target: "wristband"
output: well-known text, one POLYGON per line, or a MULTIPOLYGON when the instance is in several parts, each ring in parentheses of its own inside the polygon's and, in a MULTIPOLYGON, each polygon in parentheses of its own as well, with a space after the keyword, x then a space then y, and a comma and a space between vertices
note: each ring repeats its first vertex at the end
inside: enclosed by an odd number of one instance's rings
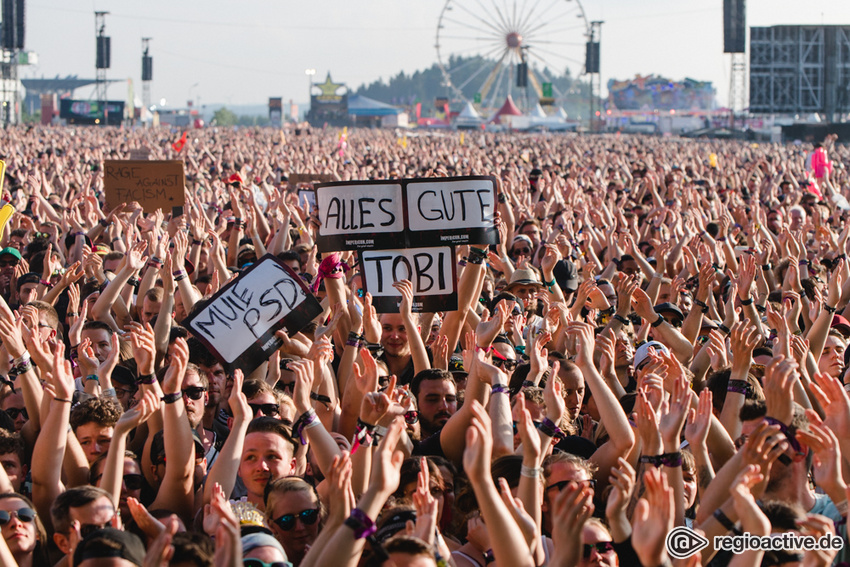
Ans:
POLYGON ((526 465, 521 465, 521 475, 530 478, 539 478, 543 473, 542 467, 533 468, 525 466, 526 465))
POLYGON ((560 440, 565 438, 566 436, 563 432, 553 421, 546 417, 542 422, 537 425, 537 429, 546 436, 560 440))
POLYGON ((485 249, 481 249, 473 247, 470 247, 470 252, 467 258, 468 263, 478 265, 482 264, 487 256, 488 251, 485 249))
POLYGON ((811 263, 807 260, 803 259, 804 260, 799 260, 798 265, 801 266, 809 266, 810 264, 811 263))
POLYGON ((105 219, 101 219, 97 222, 101 225, 100 226, 105 228, 109 226, 110 224, 111 223, 107 220, 105 219))
POLYGON ((458 266, 464 267, 468 264, 467 259, 465 256, 458 261, 458 266))
POLYGON ((148 374, 146 375, 140 375, 136 381, 138 385, 139 384, 151 385, 155 383, 156 379, 155 374, 148 374))
POLYGON ((358 418, 356 432, 353 440, 351 452, 353 455, 361 446, 368 447, 372 445, 375 426, 366 423, 358 418))
POLYGON ((202 240, 194 239, 192 241, 192 245, 200 245, 204 242, 202 240))
POLYGON ((781 421, 775 418, 769 416, 765 416, 764 419, 769 425, 776 425, 780 426, 781 432, 785 435, 786 439, 795 452, 800 453, 803 451, 799 443, 796 439, 794 435, 790 434, 788 430, 788 426, 781 421))
POLYGON ((140 282, 139 278, 135 277, 130 277, 126 283, 131 286, 137 289, 138 289, 140 282))
POLYGON ((761 314, 765 314, 766 312, 766 307, 758 304, 755 304, 755 309, 761 314))
POLYGON ((651 323, 651 327, 656 328, 665 322, 663 316, 659 315, 658 317, 655 321, 651 323))
POLYGON ((311 392, 309 397, 313 400, 318 401, 324 404, 330 404, 331 402, 331 398, 327 396, 319 394, 315 392, 311 392))
POLYGON ((181 271, 178 275, 174 275, 174 279, 175 283, 179 282, 187 278, 187 277, 186 273, 181 271))
POLYGON ((31 370, 32 370, 32 363, 28 353, 27 352, 24 356, 20 357, 21 362, 15 365, 10 368, 8 374, 10 378, 15 378, 20 375, 24 374, 31 370))
POLYGON ((741 305, 744 306, 748 306, 753 304, 753 298, 751 297, 747 298, 749 299, 743 300, 741 301, 741 305))
POLYGON ((95 374, 91 374, 93 375, 86 375, 83 382, 94 381, 99 383, 99 377, 95 374))
POLYGON ((492 549, 489 549, 483 554, 485 565, 487 565, 494 562, 495 561, 495 557, 493 552, 492 549))
POLYGON ((40 279, 39 282, 39 284, 44 286, 50 289, 53 287, 53 283, 52 285, 49 280, 40 279))
POLYGON ((175 403, 182 398, 182 392, 177 392, 170 394, 166 394, 160 399, 166 404, 171 404, 175 403))
POLYGON ((730 330, 725 324, 721 323, 719 324, 718 325, 718 329, 728 336, 728 335, 732 334, 730 330))
POLYGON ((102 391, 102 395, 106 397, 116 397, 117 399, 117 394, 115 388, 113 387, 114 388, 109 388, 102 391))
POLYGON ((719 508, 714 511, 713 515, 716 520, 728 531, 736 531, 737 529, 735 523, 731 521, 728 516, 719 508))
POLYGON ((834 315, 837 311, 837 307, 835 307, 824 304, 823 309, 829 313, 834 315))
POLYGON ((769 263, 761 265, 761 269, 764 271, 768 271, 772 270, 772 265, 769 263))
POLYGON ((525 345, 518 345, 514 347, 514 349, 516 353, 521 355, 525 355, 525 345))
POLYGON ((300 441, 301 445, 306 445, 307 441, 302 432, 309 427, 306 427, 318 419, 314 408, 310 408, 300 416, 292 426, 292 430, 295 436, 297 436, 300 441))
POLYGON ((56 401, 64 403, 72 403, 72 400, 70 399, 66 399, 62 398, 54 397, 54 401, 56 401))
POLYGON ((677 452, 665 453, 659 456, 660 462, 663 466, 674 468, 682 466, 682 455, 681 451, 675 451, 677 452))
POLYGON ((707 314, 709 309, 707 303, 704 302, 694 298, 693 303, 701 308, 703 314, 707 314))
POLYGON ((377 530, 373 521, 361 510, 357 508, 351 510, 351 515, 344 521, 344 525, 352 529, 355 540, 360 539, 367 538, 374 535, 377 530))
POLYGON ((491 389, 491 393, 494 394, 498 393, 502 393, 510 395, 510 387, 506 384, 494 384, 491 389))
POLYGON ((615 313, 613 316, 613 319, 618 321, 619 322, 624 325, 628 325, 630 322, 627 318, 615 313))
POLYGON ((556 281, 556 280, 553 276, 553 279, 549 282, 544 281, 543 283, 546 287, 550 289, 555 285, 556 281))
POLYGON ((640 463, 651 465, 657 468, 661 466, 661 455, 655 456, 645 455, 641 455, 639 459, 640 463))
POLYGON ((748 380, 729 380, 727 386, 727 392, 732 392, 736 393, 745 394, 749 393, 750 388, 748 380))

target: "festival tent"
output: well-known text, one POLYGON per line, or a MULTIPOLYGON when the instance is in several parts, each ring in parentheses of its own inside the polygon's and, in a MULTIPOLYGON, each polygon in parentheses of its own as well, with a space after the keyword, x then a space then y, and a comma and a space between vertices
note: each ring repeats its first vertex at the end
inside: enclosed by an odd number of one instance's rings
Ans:
POLYGON ((355 124, 375 126, 382 125, 392 127, 407 125, 407 116, 403 109, 360 95, 353 95, 348 98, 348 112, 354 119, 355 124))
POLYGON ((467 101, 466 104, 456 118, 455 125, 459 128, 477 128, 482 124, 483 120, 472 104, 467 101))
POLYGON ((502 116, 521 116, 522 114, 513 102, 512 97, 508 95, 503 105, 493 116, 490 120, 490 122, 497 123, 508 123, 511 119, 502 120, 502 116))
POLYGON ((531 112, 530 112, 529 116, 533 118, 546 118, 547 116, 545 112, 539 102, 531 112))

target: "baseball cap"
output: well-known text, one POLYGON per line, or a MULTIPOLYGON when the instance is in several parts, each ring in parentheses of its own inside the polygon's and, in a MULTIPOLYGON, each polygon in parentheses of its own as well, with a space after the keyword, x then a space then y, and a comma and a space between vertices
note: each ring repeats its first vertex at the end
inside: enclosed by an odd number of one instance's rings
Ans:
POLYGON ((18 261, 22 260, 22 256, 19 250, 13 247, 7 247, 0 250, 0 256, 6 255, 6 254, 14 256, 18 261))
POLYGON ((839 332, 846 337, 846 336, 850 335, 850 321, 846 318, 841 315, 837 314, 833 316, 833 320, 831 324, 831 328, 835 328, 839 332))
POLYGON ((243 554, 246 554, 252 550, 261 547, 272 547, 280 551, 284 558, 288 557, 280 542, 271 535, 264 532, 255 532, 244 536, 241 539, 243 554))
POLYGON ((464 369, 463 360, 461 356, 457 355, 453 355, 450 360, 448 366, 448 370, 454 375, 458 375, 463 377, 468 376, 468 372, 464 369))
POLYGON ((146 554, 144 545, 137 535, 111 527, 106 527, 94 531, 81 541, 74 552, 73 565, 77 566, 89 559, 99 559, 114 558, 123 559, 141 567, 143 566, 146 554))
POLYGON ((16 289, 20 292, 21 287, 26 284, 31 284, 33 283, 38 284, 41 282, 41 278, 39 274, 34 272, 29 272, 17 278, 16 285, 16 289))
POLYGON ((664 302, 659 304, 654 307, 655 312, 661 314, 665 313, 672 314, 681 321, 685 320, 684 319, 684 315, 680 308, 676 305, 670 302, 664 302))
POLYGON ((633 367, 638 368, 641 364, 649 355, 649 349, 653 348, 657 351, 664 352, 665 354, 669 354, 669 349, 663 344, 657 341, 648 341, 637 348, 635 352, 633 367))

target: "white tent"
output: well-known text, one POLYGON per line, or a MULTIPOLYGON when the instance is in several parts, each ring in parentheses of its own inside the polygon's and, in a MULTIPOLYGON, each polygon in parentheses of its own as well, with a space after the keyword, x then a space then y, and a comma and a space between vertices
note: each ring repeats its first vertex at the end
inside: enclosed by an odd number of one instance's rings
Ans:
POLYGON ((465 106, 461 112, 457 116, 458 118, 471 119, 479 119, 481 118, 480 114, 476 111, 474 107, 471 103, 467 101, 465 106))
POLYGON ((546 118, 546 114, 539 102, 535 107, 529 114, 532 118, 546 118))

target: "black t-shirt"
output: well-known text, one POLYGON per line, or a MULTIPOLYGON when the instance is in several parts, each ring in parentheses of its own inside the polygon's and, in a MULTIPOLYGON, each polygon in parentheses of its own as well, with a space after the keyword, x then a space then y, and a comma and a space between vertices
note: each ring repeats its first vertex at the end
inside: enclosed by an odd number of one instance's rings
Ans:
POLYGON ((419 456, 434 456, 446 458, 440 440, 441 430, 420 441, 413 441, 413 446, 412 455, 419 456))

